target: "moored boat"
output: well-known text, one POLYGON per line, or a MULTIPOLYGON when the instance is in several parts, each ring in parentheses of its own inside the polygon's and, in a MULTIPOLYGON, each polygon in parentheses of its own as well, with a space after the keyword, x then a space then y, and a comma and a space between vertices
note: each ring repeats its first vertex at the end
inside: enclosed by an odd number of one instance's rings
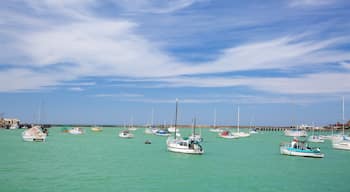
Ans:
POLYGON ((84 130, 82 128, 78 127, 74 127, 74 128, 68 130, 68 133, 75 135, 79 135, 84 133, 84 130))
POLYGON ((91 128, 91 131, 96 132, 100 132, 104 130, 100 127, 95 126, 91 128))
POLYGON ((124 130, 119 133, 119 137, 124 138, 132 138, 135 136, 128 130, 124 130))
POLYGON ((28 129, 23 132, 22 133, 22 139, 25 141, 29 141, 44 142, 46 140, 46 136, 48 136, 44 133, 43 132, 40 126, 33 126, 33 127, 28 129))
POLYGON ((309 147, 307 143, 304 141, 300 141, 296 138, 295 138, 289 143, 281 143, 280 146, 280 152, 282 155, 299 156, 305 157, 322 158, 325 156, 323 155, 325 154, 321 153, 320 148, 313 148, 309 147))

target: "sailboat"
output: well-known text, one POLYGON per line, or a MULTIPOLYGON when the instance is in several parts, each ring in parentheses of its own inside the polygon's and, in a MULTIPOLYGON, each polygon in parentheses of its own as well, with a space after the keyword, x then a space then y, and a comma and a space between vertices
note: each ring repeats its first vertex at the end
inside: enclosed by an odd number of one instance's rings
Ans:
POLYGON ((128 130, 132 131, 136 131, 137 129, 138 128, 134 127, 133 122, 133 116, 131 119, 131 124, 128 129, 128 130))
POLYGON ((199 154, 199 155, 204 153, 203 147, 201 146, 200 142, 192 139, 186 138, 188 139, 178 138, 176 132, 177 124, 178 104, 178 99, 176 99, 176 104, 175 123, 175 131, 174 138, 170 137, 169 136, 166 142, 168 151, 179 153, 192 154, 199 154))
POLYGON ((23 132, 22 133, 22 139, 25 141, 29 141, 44 142, 46 140, 47 134, 43 133, 41 126, 33 126, 33 127, 28 129, 23 132))
POLYGON ((216 126, 216 122, 217 118, 216 109, 214 111, 214 117, 213 128, 212 128, 208 131, 213 132, 217 132, 218 133, 223 132, 223 129, 219 128, 216 126))
POLYGON ((244 137, 248 137, 251 135, 248 133, 244 132, 240 132, 240 109, 238 106, 237 113, 237 132, 235 132, 232 134, 241 138, 244 137))
POLYGON ((73 127, 73 128, 68 130, 68 133, 75 135, 80 135, 84 133, 84 130, 82 128, 78 127, 73 127))
POLYGON ((195 140, 195 141, 199 142, 203 142, 203 139, 201 135, 201 128, 200 130, 200 134, 196 134, 195 130, 196 128, 196 117, 193 121, 192 128, 192 133, 189 137, 189 139, 195 140))
POLYGON ((119 137, 124 138, 132 138, 135 136, 127 129, 126 128, 125 123, 124 125, 124 129, 123 130, 119 132, 119 137))
POLYGON ((334 149, 346 150, 350 150, 350 142, 349 138, 345 135, 345 126, 344 109, 344 96, 342 99, 342 137, 338 138, 333 137, 332 141, 332 145, 334 149))
POLYGON ((220 131, 218 135, 223 138, 228 139, 238 139, 239 137, 239 136, 234 134, 232 131, 228 130, 223 130, 221 133, 220 131))
POLYGON ((296 137, 305 137, 307 136, 307 132, 304 130, 304 126, 302 125, 303 126, 298 126, 295 128, 290 129, 286 129, 284 132, 285 136, 296 137))
MULTIPOLYGON (((32 128, 26 129, 26 130, 22 132, 22 138, 24 141, 28 141, 43 142, 45 141, 47 136, 47 131, 45 134, 43 131, 41 125, 37 125, 35 126, 30 127, 32 128)), ((39 107, 38 120, 39 124, 41 123, 41 106, 39 107)), ((42 103, 41 104, 42 106, 42 103)))
POLYGON ((312 134, 313 135, 309 136, 308 140, 309 142, 318 143, 322 143, 324 142, 324 138, 323 140, 319 135, 315 135, 314 130, 315 130, 315 126, 313 124, 312 129, 312 134))
POLYGON ((144 134, 155 134, 155 132, 159 129, 155 127, 154 124, 154 110, 152 107, 152 118, 150 127, 148 124, 146 127, 144 132, 146 133, 144 134))

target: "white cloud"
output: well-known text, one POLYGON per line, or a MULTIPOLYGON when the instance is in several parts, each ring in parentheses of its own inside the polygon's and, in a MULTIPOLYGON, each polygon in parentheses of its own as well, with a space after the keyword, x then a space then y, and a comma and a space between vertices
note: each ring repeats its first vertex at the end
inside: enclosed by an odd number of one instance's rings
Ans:
MULTIPOLYGON (((12 91, 28 89, 39 89, 44 87, 58 85, 70 80, 76 80, 82 77, 95 76, 110 78, 116 77, 147 78, 153 78, 159 81, 179 86, 189 85, 203 87, 214 86, 221 87, 242 85, 265 91, 288 93, 324 92, 341 91, 343 87, 339 86, 339 80, 336 76, 349 76, 345 74, 315 74, 305 76, 301 79, 293 78, 236 78, 232 79, 220 78, 183 78, 178 76, 255 70, 264 69, 276 69, 283 70, 313 64, 338 63, 350 60, 350 53, 333 48, 349 42, 348 37, 331 38, 324 40, 309 40, 311 36, 287 36, 273 39, 262 42, 252 42, 225 49, 218 55, 216 60, 200 63, 182 62, 159 47, 157 42, 151 42, 135 30, 138 26, 136 22, 125 19, 108 19, 94 16, 89 10, 89 6, 97 2, 76 0, 55 2, 49 1, 28 1, 35 11, 48 13, 53 9, 55 14, 69 18, 54 25, 48 21, 56 21, 49 18, 40 18, 7 12, 7 17, 0 19, 6 26, 15 25, 10 27, 0 29, 0 33, 5 35, 5 39, 0 37, 5 43, 0 44, 0 49, 7 53, 0 56, 0 63, 12 64, 13 69, 2 72, 2 78, 11 79, 15 75, 18 79, 0 86, 0 91, 12 91), (34 72, 23 67, 49 68, 59 65, 61 75, 54 71, 45 71, 45 73, 34 72), (311 86, 318 80, 324 82, 325 87, 311 86), (22 27, 28 28, 24 34, 22 27), (18 77, 18 73, 24 76, 18 77)), ((195 1, 167 1, 162 8, 191 6, 195 1)), ((127 2, 121 1, 128 6, 153 7, 155 3, 150 1, 127 2)))
POLYGON ((81 92, 79 91, 84 91, 84 89, 80 87, 72 87, 70 88, 69 89, 69 90, 74 91, 81 92))
POLYGON ((168 13, 177 11, 185 8, 188 7, 197 2, 204 1, 202 0, 173 0, 169 1, 159 0, 139 0, 135 1, 125 0, 114 0, 114 3, 129 11, 134 12, 140 12, 155 13, 159 14, 164 13, 168 13))
POLYGON ((316 6, 320 6, 332 4, 336 2, 338 0, 290 0, 289 2, 289 6, 294 7, 299 7, 316 6))

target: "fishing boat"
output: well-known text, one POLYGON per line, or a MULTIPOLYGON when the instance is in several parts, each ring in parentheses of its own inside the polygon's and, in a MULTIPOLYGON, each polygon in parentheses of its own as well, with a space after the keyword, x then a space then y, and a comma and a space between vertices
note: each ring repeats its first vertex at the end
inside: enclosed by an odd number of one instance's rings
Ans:
POLYGON ((22 138, 24 141, 28 141, 43 142, 46 140, 47 135, 44 133, 43 132, 40 126, 33 126, 33 127, 28 129, 23 132, 22 133, 22 138))
POLYGON ((337 137, 333 137, 332 140, 332 147, 335 149, 346 150, 350 150, 350 139, 349 137, 345 135, 345 129, 344 106, 344 96, 342 99, 342 135, 336 138, 337 137))
POLYGON ((216 108, 214 111, 214 118, 213 127, 208 130, 211 132, 220 133, 224 131, 223 129, 217 127, 216 124, 217 115, 216 114, 216 108))
POLYGON ((243 132, 240 131, 240 109, 238 106, 237 113, 237 132, 232 133, 233 135, 241 138, 245 137, 249 137, 250 135, 249 133, 243 132))
POLYGON ((119 133, 119 137, 124 138, 132 138, 135 136, 128 130, 124 130, 119 133))
POLYGON ((69 130, 68 129, 68 133, 75 135, 80 135, 84 133, 84 130, 82 128, 78 127, 75 127, 73 128, 69 130))
POLYGON ((313 148, 309 147, 306 141, 300 141, 296 138, 295 138, 289 143, 281 143, 280 146, 280 152, 282 155, 299 156, 305 157, 322 158, 325 156, 323 155, 325 154, 321 153, 320 148, 313 148))
POLYGON ((95 126, 91 128, 91 131, 96 132, 100 132, 104 130, 100 127, 95 126))
POLYGON ((176 104, 175 123, 175 131, 174 138, 170 137, 169 136, 166 142, 168 151, 179 153, 190 154, 199 154, 199 155, 204 153, 203 147, 201 146, 200 142, 189 138, 185 138, 185 139, 177 137, 176 134, 177 119, 178 107, 178 101, 176 98, 176 104))

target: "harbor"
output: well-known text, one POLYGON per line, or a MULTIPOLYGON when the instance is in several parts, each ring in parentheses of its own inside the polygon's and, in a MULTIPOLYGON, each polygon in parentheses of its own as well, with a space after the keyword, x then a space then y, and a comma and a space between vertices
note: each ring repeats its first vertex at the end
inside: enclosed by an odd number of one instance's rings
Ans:
MULTIPOLYGON (((91 131, 89 127, 82 127, 86 132, 82 135, 73 135, 61 132, 62 127, 50 127, 50 135, 44 143, 30 143, 21 141, 20 135, 23 130, 12 130, 0 129, 0 151, 7 153, 0 158, 1 191, 82 191, 86 192, 99 190, 116 191, 170 191, 210 191, 214 188, 224 191, 235 189, 241 191, 287 191, 285 192, 314 190, 321 191, 328 190, 338 192, 348 191, 349 187, 344 178, 349 177, 350 169, 348 165, 350 152, 332 149, 330 141, 318 145, 326 156, 322 159, 314 159, 286 156, 280 155, 278 147, 280 142, 289 140, 281 131, 266 132, 236 140, 224 140, 204 127, 202 133, 204 139, 203 143, 206 153, 200 156, 186 155, 168 152, 165 145, 166 137, 144 134, 144 129, 140 128, 134 132, 135 138, 127 140, 118 137, 118 133, 123 127, 109 127, 98 133, 91 131), (143 143, 148 139, 152 141, 151 146, 143 143), (169 182, 175 184, 170 186, 169 182)), ((182 135, 189 135, 192 130, 179 127, 182 135)))

